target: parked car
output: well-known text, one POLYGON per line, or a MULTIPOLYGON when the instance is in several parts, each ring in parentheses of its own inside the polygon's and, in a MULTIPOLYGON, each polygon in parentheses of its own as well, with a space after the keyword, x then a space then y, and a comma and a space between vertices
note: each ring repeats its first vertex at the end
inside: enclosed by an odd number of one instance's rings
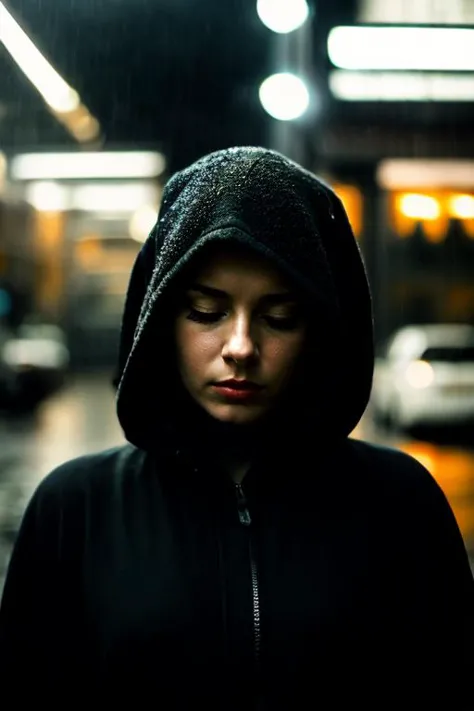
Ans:
POLYGON ((474 421, 474 325, 460 324, 432 324, 408 325, 397 330, 388 341, 381 354, 376 358, 372 393, 370 404, 375 420, 396 429, 404 430, 419 426, 446 425, 464 425, 474 421))
POLYGON ((4 410, 27 410, 32 408, 63 385, 70 359, 69 350, 62 330, 54 324, 26 322, 13 331, 2 328, 0 332, 0 407, 4 410))

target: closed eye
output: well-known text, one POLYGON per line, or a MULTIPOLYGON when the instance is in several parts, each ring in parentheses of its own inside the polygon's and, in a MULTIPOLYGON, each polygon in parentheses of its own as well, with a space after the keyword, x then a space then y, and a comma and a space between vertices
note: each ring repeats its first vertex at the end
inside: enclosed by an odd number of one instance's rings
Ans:
POLYGON ((187 318, 189 320, 200 323, 207 324, 217 323, 219 320, 225 316, 225 312, 219 311, 202 311, 194 308, 190 308, 187 318))
POLYGON ((266 315, 263 317, 267 324, 273 329, 277 330, 286 331, 295 330, 300 324, 301 319, 297 314, 289 316, 276 316, 266 315))
MULTIPOLYGON (((298 314, 295 314, 290 316, 282 316, 262 315, 262 318, 269 327, 275 330, 286 331, 295 330, 300 324, 300 318, 298 314)), ((204 311, 194 308, 190 308, 187 315, 187 319, 198 323, 207 324, 217 323, 226 316, 226 311, 204 311)))

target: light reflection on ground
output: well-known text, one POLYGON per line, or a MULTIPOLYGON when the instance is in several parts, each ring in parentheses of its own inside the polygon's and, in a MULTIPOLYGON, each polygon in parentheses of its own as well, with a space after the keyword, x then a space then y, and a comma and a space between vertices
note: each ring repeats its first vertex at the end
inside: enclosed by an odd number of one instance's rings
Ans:
POLYGON ((0 420, 0 593, 3 586, 3 579, 11 550, 11 546, 26 504, 37 485, 51 470, 68 459, 122 443, 124 439, 115 415, 114 392, 108 375, 88 374, 72 378, 66 387, 43 404, 33 416, 17 418, 3 416, 0 420))

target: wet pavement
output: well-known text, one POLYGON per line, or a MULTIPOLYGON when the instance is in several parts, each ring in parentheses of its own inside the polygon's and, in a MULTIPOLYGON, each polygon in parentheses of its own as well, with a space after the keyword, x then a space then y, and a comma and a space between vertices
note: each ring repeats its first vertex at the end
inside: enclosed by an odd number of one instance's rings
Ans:
MULTIPOLYGON (((65 387, 42 404, 33 415, 20 417, 0 416, 0 595, 11 549, 26 504, 41 479, 55 467, 70 458, 123 443, 124 439, 115 415, 114 393, 109 374, 90 373, 70 377, 65 387)), ((453 508, 474 565, 474 445, 455 441, 451 439, 438 444, 420 439, 403 439, 375 430, 368 413, 353 434, 371 441, 389 444, 403 449, 419 459, 431 472, 443 489, 453 508)))
POLYGON ((114 393, 109 374, 91 373, 70 377, 65 387, 47 400, 30 416, 15 417, 4 415, 0 417, 0 594, 3 587, 3 581, 11 549, 25 506, 37 485, 52 469, 70 458, 123 443, 124 439, 115 414, 114 393))

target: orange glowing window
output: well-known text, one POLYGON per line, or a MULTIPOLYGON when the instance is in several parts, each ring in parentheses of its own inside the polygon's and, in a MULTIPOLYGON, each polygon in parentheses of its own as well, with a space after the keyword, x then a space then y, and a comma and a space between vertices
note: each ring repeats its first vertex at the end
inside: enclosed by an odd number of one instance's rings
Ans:
POLYGON ((342 202, 346 211, 353 230, 356 237, 360 237, 363 226, 363 198, 361 190, 356 186, 349 184, 336 183, 332 187, 342 202))
POLYGON ((421 224, 425 236, 427 240, 434 243, 443 241, 447 233, 450 219, 460 220, 463 224, 464 230, 469 237, 474 238, 474 195, 467 193, 458 193, 447 189, 426 192, 416 191, 395 191, 390 194, 390 219, 394 230, 401 237, 408 237, 413 233, 417 224, 421 224))

